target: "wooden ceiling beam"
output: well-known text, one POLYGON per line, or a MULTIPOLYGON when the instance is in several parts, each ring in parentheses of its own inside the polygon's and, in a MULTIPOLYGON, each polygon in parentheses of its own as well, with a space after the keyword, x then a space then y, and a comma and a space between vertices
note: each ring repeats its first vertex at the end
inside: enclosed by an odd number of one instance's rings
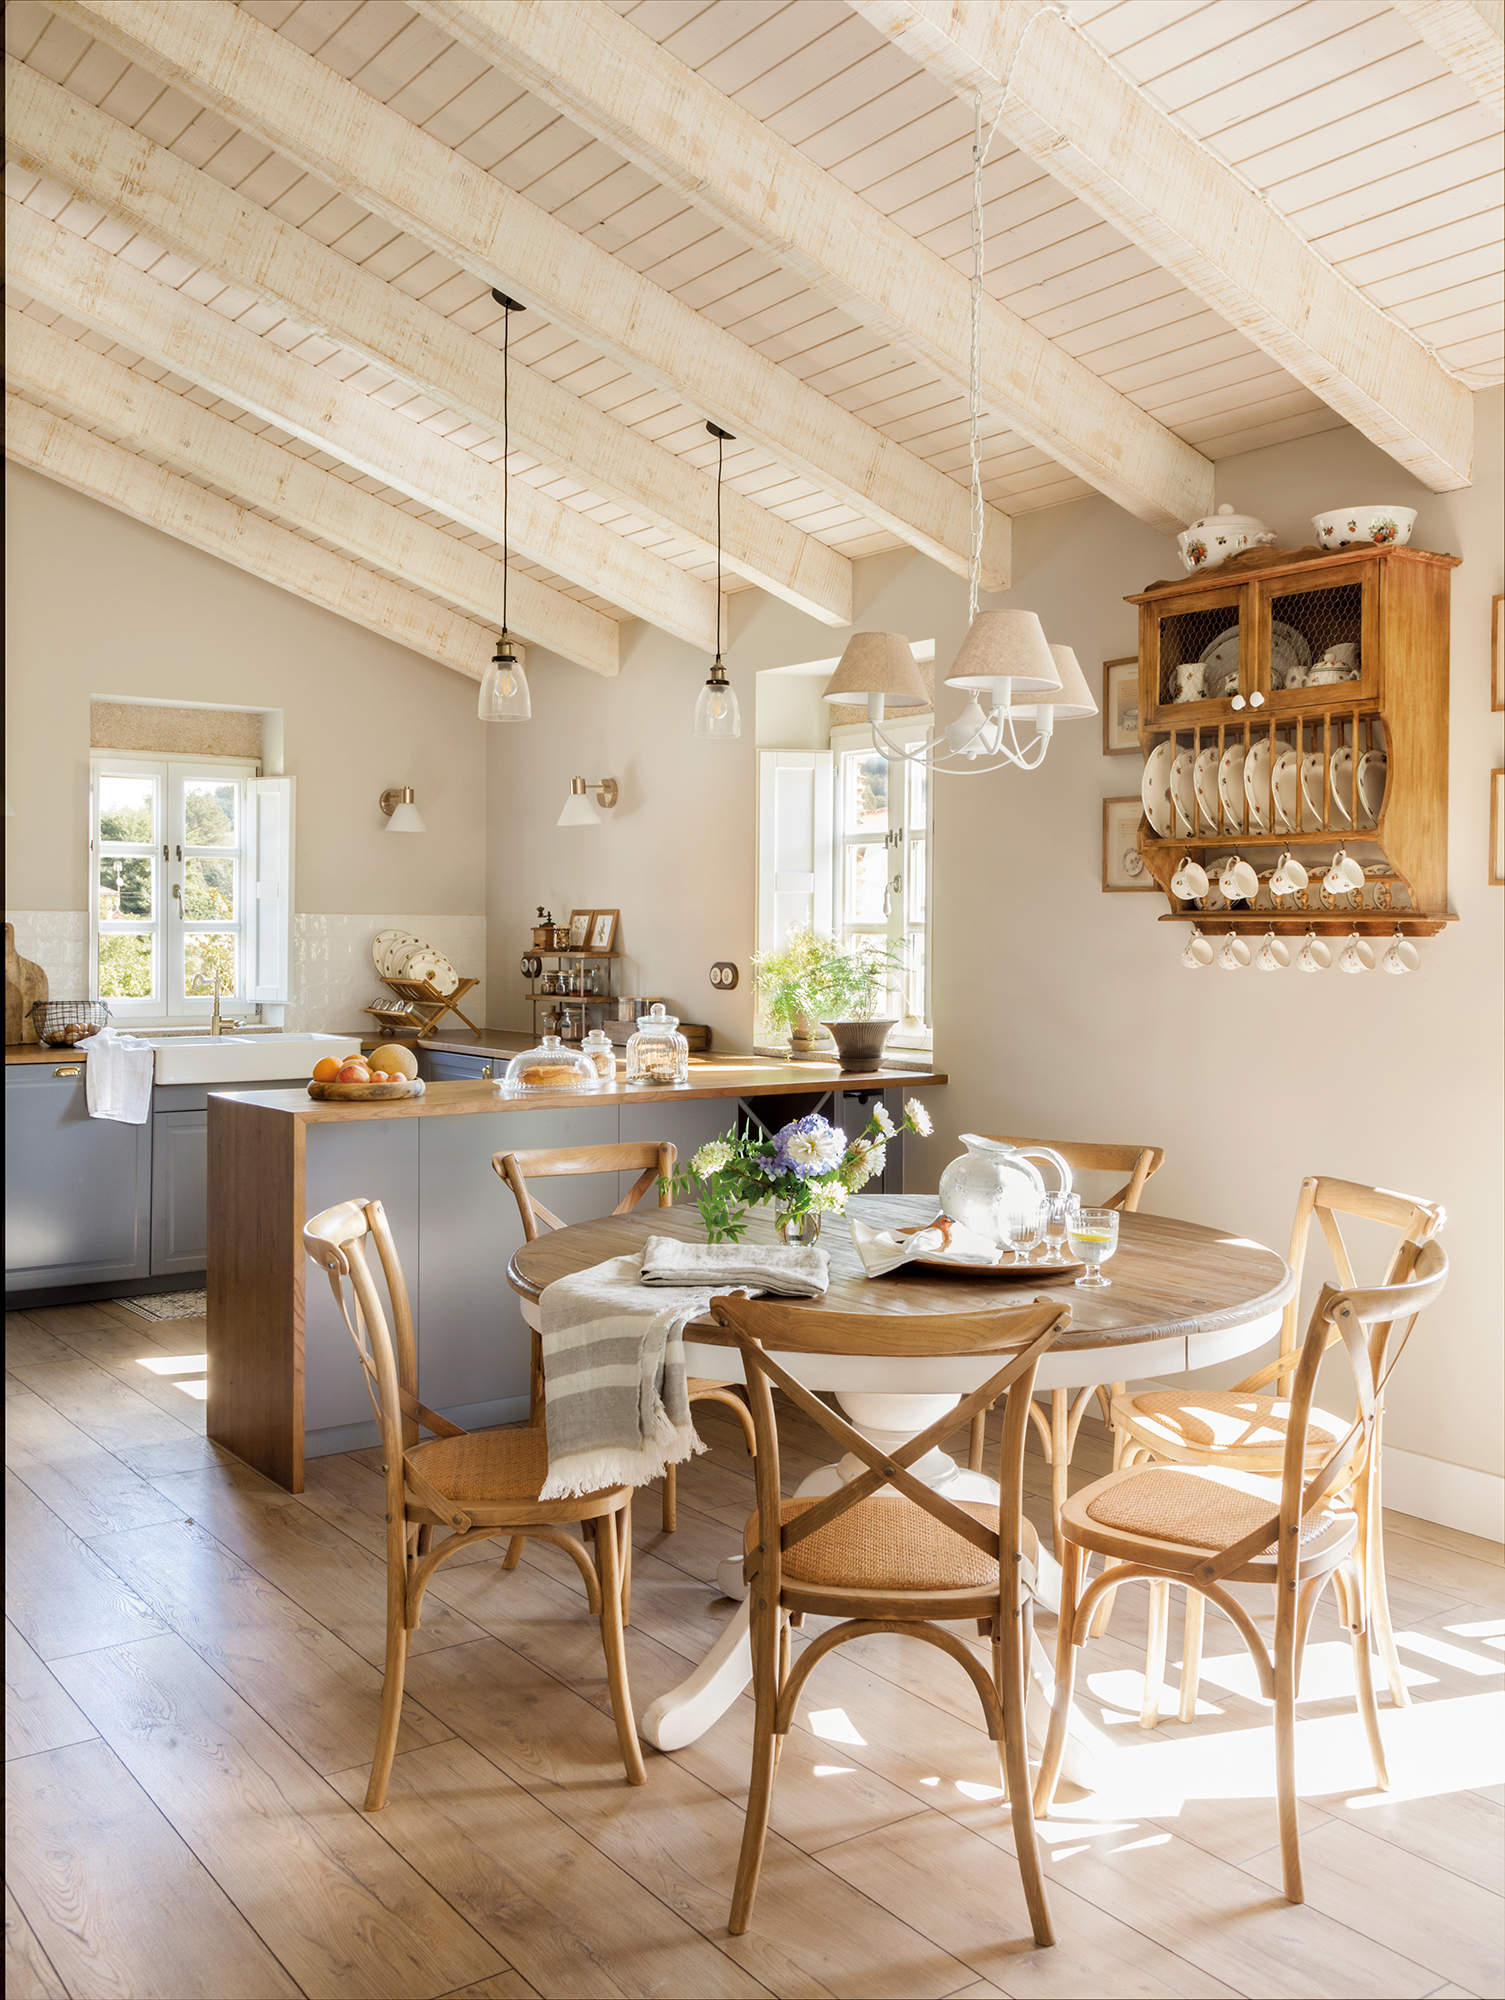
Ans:
MULTIPOLYGON (((804 279, 812 289, 936 369, 953 389, 966 393, 970 368, 970 287, 968 278, 600 0, 411 0, 416 10, 488 62, 515 74, 531 92, 804 279)), ((987 298, 982 312, 981 379, 983 405, 1056 461, 1145 521, 1176 527, 1206 511, 1213 497, 1213 468, 1207 459, 1002 302, 987 298)))
MULTIPOLYGON (((34 298, 390 487, 492 541, 502 541, 503 465, 488 463, 292 354, 14 201, 6 201, 6 280, 34 298)), ((515 477, 511 482, 507 543, 512 554, 530 560, 710 654, 717 648, 716 588, 650 554, 515 477)))
MULTIPOLYGON (((6 145, 10 155, 191 261, 200 264, 479 425, 502 428, 502 356, 496 348, 262 208, 13 58, 7 58, 6 145)), ((513 358, 510 396, 511 433, 517 445, 633 513, 711 553, 715 532, 715 478, 513 358)), ((852 617, 852 565, 847 558, 729 487, 723 492, 725 567, 830 626, 847 625, 852 617)))
POLYGON ((6 394, 5 449, 8 458, 120 512, 474 680, 482 676, 493 649, 495 635, 485 627, 356 562, 263 517, 12 393, 6 394))
MULTIPOLYGON (((965 488, 818 392, 357 87, 236 6, 179 5, 179 0, 49 0, 56 12, 74 23, 489 283, 520 299, 644 380, 668 390, 881 527, 960 574, 966 572, 970 539, 970 501, 965 488)), ((990 586, 1009 581, 1009 518, 990 507, 985 510, 984 575, 990 586)))
POLYGON ((1437 57, 1466 82, 1482 106, 1491 113, 1497 126, 1505 126, 1505 23, 1505 0, 1392 0, 1394 4, 1437 57))
MULTIPOLYGON (((502 564, 456 538, 150 380, 34 317, 6 309, 5 375, 28 396, 137 445, 201 484, 218 487, 303 533, 336 544, 343 553, 499 629, 502 564)), ((518 634, 604 676, 619 671, 618 626, 611 619, 528 576, 513 573, 509 584, 510 624, 518 634)))
POLYGON ((847 0, 847 6, 968 100, 981 93, 989 117, 1002 106, 1002 131, 1055 179, 1135 243, 1316 395, 1433 490, 1455 490, 1471 481, 1473 426, 1472 394, 1412 334, 1334 270, 1284 218, 1144 94, 1061 13, 1037 0, 1010 0, 1007 6, 971 4, 971 0, 847 0))

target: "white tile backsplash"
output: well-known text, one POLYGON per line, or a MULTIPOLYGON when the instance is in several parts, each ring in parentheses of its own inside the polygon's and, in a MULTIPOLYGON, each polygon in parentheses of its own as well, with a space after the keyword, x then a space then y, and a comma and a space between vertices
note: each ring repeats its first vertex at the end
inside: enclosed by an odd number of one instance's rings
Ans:
MULTIPOLYGON (((363 1010, 382 988, 371 957, 371 941, 384 929, 408 930, 449 958, 461 976, 476 976, 484 981, 465 1000, 465 1012, 480 1026, 484 1026, 485 919, 478 915, 387 916, 298 913, 294 915, 291 960, 293 1001, 283 1010, 283 1026, 291 1031, 353 1029, 375 1023, 363 1010)), ((47 973, 51 999, 82 999, 88 996, 88 912, 9 910, 6 918, 14 925, 16 949, 47 973)))

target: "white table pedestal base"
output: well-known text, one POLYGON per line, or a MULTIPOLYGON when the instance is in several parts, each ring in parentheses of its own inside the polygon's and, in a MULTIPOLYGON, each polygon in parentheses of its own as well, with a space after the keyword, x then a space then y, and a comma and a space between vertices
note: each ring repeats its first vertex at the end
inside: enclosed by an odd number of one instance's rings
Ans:
MULTIPOLYGON (((714 1725, 746 1688, 751 1678, 749 1615, 744 1600, 691 1676, 647 1706, 638 1725, 641 1738, 666 1753, 687 1747, 714 1725)), ((955 1404, 955 1398, 842 1393, 837 1398, 850 1420, 881 1449, 893 1451, 933 1423, 955 1404)), ((1000 1489, 994 1479, 961 1466, 946 1453, 935 1447, 910 1468, 918 1479, 957 1501, 997 1501, 1000 1489)), ((1026 1718, 1032 1743, 1038 1751, 1043 1743, 1054 1690, 1053 1666, 1038 1636, 1032 1635, 1026 1718)), ((816 1470, 798 1486, 797 1497, 819 1497, 833 1492, 866 1469, 860 1459, 850 1453, 834 1464, 816 1470)), ((1062 1774, 1071 1782, 1090 1786, 1093 1755, 1075 1723, 1067 1741, 1062 1774)), ((1037 1601, 1053 1610, 1059 1606, 1059 1570, 1048 1549, 1042 1546, 1037 1601)), ((746 1599, 741 1557, 728 1557, 718 1567, 717 1582, 724 1596, 746 1599)))

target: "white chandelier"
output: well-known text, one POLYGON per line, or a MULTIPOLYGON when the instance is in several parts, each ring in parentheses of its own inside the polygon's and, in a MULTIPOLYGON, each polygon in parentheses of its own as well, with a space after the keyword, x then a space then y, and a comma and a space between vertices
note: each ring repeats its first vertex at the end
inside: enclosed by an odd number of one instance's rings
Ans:
POLYGON ((939 773, 980 774, 1005 768, 1034 769, 1044 762, 1057 721, 1089 718, 1099 711, 1072 649, 1049 642, 1037 614, 1024 610, 979 611, 981 557, 984 516, 980 462, 983 229, 982 172, 996 122, 984 138, 981 97, 975 103, 972 197, 971 335, 969 365, 969 452, 971 483, 969 627, 945 684, 968 693, 968 702, 956 722, 909 747, 894 742, 883 726, 887 704, 924 708, 932 703, 908 641, 897 633, 860 632, 853 635, 823 693, 833 703, 865 702, 876 745, 887 758, 923 764, 939 773))

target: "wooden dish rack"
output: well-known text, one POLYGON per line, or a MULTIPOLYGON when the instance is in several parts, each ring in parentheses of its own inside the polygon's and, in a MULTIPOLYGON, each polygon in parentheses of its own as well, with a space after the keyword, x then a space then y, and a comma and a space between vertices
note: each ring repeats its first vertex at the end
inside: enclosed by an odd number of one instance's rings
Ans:
POLYGON ((1176 754, 1216 749, 1219 768, 1226 750, 1268 744, 1272 769, 1279 750, 1295 748, 1297 779, 1291 824, 1277 827, 1273 795, 1267 831, 1256 826, 1245 794, 1230 813, 1219 783, 1212 831, 1193 787, 1194 827, 1187 833, 1173 796, 1169 836, 1140 820, 1139 854, 1171 905, 1163 919, 1248 931, 1432 935, 1457 918, 1447 907, 1447 790, 1450 573, 1459 558, 1403 547, 1365 546, 1340 551, 1256 549, 1231 559, 1207 575, 1157 583, 1126 600, 1139 606, 1140 741, 1147 755, 1162 741, 1176 754), (1229 908, 1215 892, 1195 902, 1178 900, 1170 886, 1181 859, 1189 854, 1206 867, 1225 854, 1241 854, 1262 877, 1254 903, 1229 908), (1323 686, 1281 686, 1273 627, 1299 632, 1315 663, 1329 644, 1357 646, 1359 678, 1323 686), (1178 699, 1177 669, 1199 660, 1218 637, 1238 631, 1237 685, 1218 698, 1178 699), (1386 751, 1386 782, 1373 823, 1360 824, 1356 765, 1365 746, 1386 751), (1327 857, 1341 847, 1373 873, 1362 889, 1335 896, 1320 885, 1327 857), (1308 867, 1308 890, 1276 900, 1267 888, 1271 866, 1286 848, 1308 867), (1346 822, 1332 799, 1332 756, 1346 745, 1352 754, 1354 819, 1346 822), (1307 798, 1301 759, 1314 751, 1322 758, 1322 799, 1307 798))
POLYGON ((430 981, 383 977, 383 982, 397 999, 409 1003, 402 1008, 370 1005, 363 1010, 373 1015, 389 1030, 415 1031, 420 1040, 431 1035, 451 1011, 473 1032, 480 1033, 480 1029, 464 1013, 458 1003, 480 983, 476 978, 462 978, 448 995, 439 993, 430 981))

